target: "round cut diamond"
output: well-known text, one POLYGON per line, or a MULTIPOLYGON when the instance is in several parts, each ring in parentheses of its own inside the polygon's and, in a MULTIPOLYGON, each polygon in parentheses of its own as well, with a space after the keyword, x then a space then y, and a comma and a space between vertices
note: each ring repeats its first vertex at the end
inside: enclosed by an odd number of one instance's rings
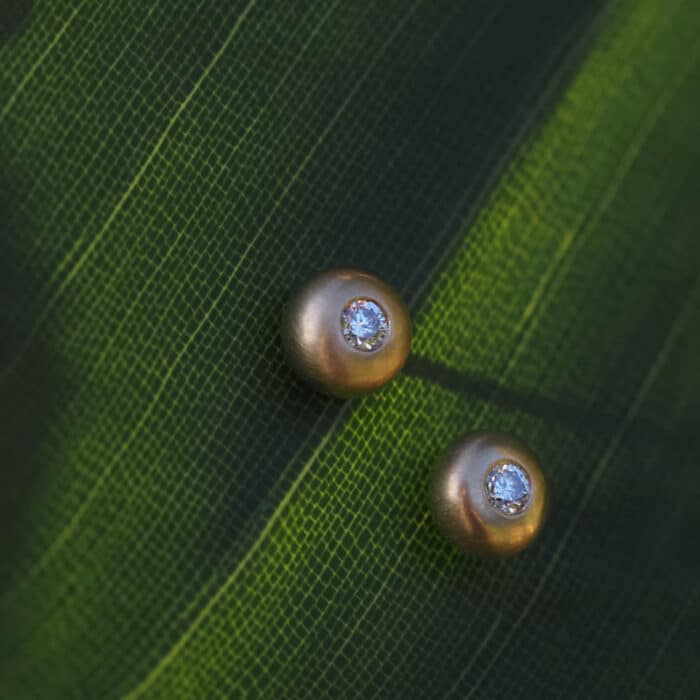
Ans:
POLYGON ((385 313, 377 303, 370 299, 356 299, 348 304, 343 310, 341 317, 341 324, 344 338, 353 348, 367 352, 375 351, 381 347, 384 342, 389 326, 385 313))
POLYGON ((516 515, 522 513, 528 506, 531 492, 530 481, 526 471, 520 465, 513 463, 502 463, 492 466, 486 477, 486 489, 489 501, 492 506, 505 515, 516 515))

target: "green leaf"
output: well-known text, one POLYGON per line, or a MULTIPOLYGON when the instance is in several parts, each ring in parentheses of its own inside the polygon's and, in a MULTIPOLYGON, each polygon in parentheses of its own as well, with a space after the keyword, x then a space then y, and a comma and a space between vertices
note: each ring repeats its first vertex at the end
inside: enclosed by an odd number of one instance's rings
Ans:
POLYGON ((0 698, 428 697, 697 697, 700 617, 697 417, 700 410, 700 257, 699 216, 700 13, 694 0, 541 3, 377 2, 52 2, 10 3, 0 27, 0 698), (282 304, 296 284, 332 264, 375 269, 402 291, 416 319, 414 350, 404 375, 373 397, 345 403, 314 395, 292 376, 281 355, 276 325, 282 304), (541 541, 513 560, 484 562, 456 552, 434 530, 425 498, 431 465, 449 441, 481 427, 517 433, 538 454, 552 487, 552 513, 541 541))

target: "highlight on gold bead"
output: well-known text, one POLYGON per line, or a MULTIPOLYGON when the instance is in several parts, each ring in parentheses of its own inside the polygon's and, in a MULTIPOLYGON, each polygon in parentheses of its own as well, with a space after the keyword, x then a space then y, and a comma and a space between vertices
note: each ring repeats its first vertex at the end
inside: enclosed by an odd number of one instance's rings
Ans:
POLYGON ((447 539, 463 550, 482 556, 499 557, 511 555, 529 546, 541 531, 547 511, 547 485, 536 458, 522 442, 513 436, 497 433, 481 432, 471 434, 458 441, 449 449, 438 463, 433 474, 430 496, 432 513, 437 526, 447 539))
POLYGON ((373 274, 353 269, 338 269, 323 272, 305 284, 293 297, 284 310, 281 331, 284 347, 290 362, 299 374, 318 390, 338 397, 353 397, 371 392, 385 385, 401 370, 409 354, 411 339, 411 325, 408 312, 397 293, 385 282, 373 274))

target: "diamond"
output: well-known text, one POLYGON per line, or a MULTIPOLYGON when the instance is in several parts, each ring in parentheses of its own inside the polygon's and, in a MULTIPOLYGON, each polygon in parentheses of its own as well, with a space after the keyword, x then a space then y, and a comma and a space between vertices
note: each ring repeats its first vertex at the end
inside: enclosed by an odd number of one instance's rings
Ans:
POLYGON ((520 465, 513 463, 500 463, 491 467, 486 478, 486 490, 490 504, 504 515, 517 515, 523 512, 529 504, 531 492, 530 481, 527 473, 520 465))
POLYGON ((377 303, 370 299, 356 299, 347 304, 341 315, 341 326, 345 340, 354 348, 362 351, 369 352, 375 351, 383 345, 389 326, 385 313, 377 303))

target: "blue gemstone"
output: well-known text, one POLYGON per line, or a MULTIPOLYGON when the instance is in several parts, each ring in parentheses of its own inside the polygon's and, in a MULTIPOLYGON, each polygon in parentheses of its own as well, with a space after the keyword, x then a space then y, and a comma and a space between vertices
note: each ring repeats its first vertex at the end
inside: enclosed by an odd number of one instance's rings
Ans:
POLYGON ((512 463, 498 464, 491 468, 486 480, 486 487, 490 504, 499 511, 507 515, 515 515, 523 512, 529 503, 531 491, 529 478, 525 470, 519 465, 512 463))
POLYGON ((367 352, 375 351, 381 347, 388 331, 389 325, 385 313, 377 303, 370 299, 356 299, 348 304, 343 310, 341 317, 341 327, 346 341, 355 349, 367 352))
POLYGON ((354 313, 349 321, 350 329, 353 334, 362 339, 366 339, 376 335, 379 329, 379 319, 376 311, 370 308, 362 308, 354 313))

